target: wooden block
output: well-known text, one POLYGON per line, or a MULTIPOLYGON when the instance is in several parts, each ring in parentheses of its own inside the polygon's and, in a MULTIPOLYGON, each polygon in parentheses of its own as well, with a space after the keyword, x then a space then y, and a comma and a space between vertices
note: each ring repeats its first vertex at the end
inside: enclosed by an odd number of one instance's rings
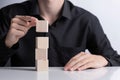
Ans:
POLYGON ((38 72, 41 71, 48 71, 48 65, 49 67, 48 62, 48 60, 36 60, 36 68, 38 72))
POLYGON ((42 20, 38 20, 36 24, 36 32, 48 32, 48 21, 42 20))
POLYGON ((36 47, 35 52, 35 59, 38 60, 47 60, 48 58, 48 49, 37 49, 36 47))
POLYGON ((49 38, 47 37, 36 37, 36 48, 44 49, 48 49, 49 47, 49 38))

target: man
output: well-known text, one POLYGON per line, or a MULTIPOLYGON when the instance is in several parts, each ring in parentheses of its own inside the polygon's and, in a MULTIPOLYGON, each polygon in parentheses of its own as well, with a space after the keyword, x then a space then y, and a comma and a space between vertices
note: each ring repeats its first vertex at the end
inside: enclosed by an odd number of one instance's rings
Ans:
POLYGON ((119 66, 120 64, 120 57, 112 48, 105 34, 104 33, 98 20, 94 15, 87 11, 81 8, 79 8, 75 6, 70 2, 66 0, 40 0, 36 1, 34 0, 32 1, 28 1, 18 4, 11 5, 1 9, 0 12, 0 20, 1 18, 0 25, 0 66, 4 66, 8 59, 11 58, 11 66, 34 66, 35 62, 34 58, 35 54, 35 38, 37 34, 35 31, 35 27, 37 19, 38 20, 47 20, 49 23, 49 31, 48 35, 50 39, 49 58, 49 65, 52 66, 64 66, 64 70, 72 70, 70 71, 79 70, 84 70, 90 68, 98 68, 106 66, 119 66), (84 53, 87 48, 91 53, 92 54, 84 53))

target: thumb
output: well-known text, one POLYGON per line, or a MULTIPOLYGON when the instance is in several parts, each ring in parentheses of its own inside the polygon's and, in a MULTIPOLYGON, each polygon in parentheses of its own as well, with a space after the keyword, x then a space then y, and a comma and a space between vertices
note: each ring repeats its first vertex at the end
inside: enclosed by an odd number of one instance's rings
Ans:
POLYGON ((31 27, 35 27, 36 25, 36 21, 37 23, 38 19, 34 17, 31 17, 31 21, 29 21, 29 26, 31 27))

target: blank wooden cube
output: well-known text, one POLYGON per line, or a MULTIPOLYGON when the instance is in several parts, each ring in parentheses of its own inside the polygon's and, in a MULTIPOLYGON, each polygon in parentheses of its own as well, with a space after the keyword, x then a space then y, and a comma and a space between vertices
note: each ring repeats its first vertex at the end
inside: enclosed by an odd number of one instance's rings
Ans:
POLYGON ((36 68, 38 72, 41 71, 48 71, 48 65, 49 67, 48 62, 48 60, 36 60, 36 68))
POLYGON ((36 32, 48 32, 48 21, 42 20, 38 20, 36 24, 36 32))
POLYGON ((49 38, 47 37, 36 37, 36 48, 44 49, 48 49, 49 47, 49 38))
POLYGON ((38 60, 47 60, 48 58, 48 49, 40 49, 36 48, 35 51, 35 59, 38 60))

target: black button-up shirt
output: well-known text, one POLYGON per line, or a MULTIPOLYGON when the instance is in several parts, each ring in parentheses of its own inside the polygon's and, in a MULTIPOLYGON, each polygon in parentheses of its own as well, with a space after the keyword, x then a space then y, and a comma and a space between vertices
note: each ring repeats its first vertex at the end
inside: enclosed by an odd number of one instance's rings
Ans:
MULTIPOLYGON (((50 42, 48 57, 49 59, 49 65, 52 66, 64 66, 71 58, 79 53, 88 49, 92 54, 101 55, 106 58, 109 62, 110 65, 114 65, 115 66, 120 65, 120 56, 114 51, 109 42, 106 36, 103 31, 98 19, 94 15, 87 11, 81 8, 75 6, 70 2, 66 0, 65 0, 61 13, 61 15, 53 24, 49 26, 49 32, 48 34, 50 42)), ((21 38, 17 44, 16 44, 10 49, 6 47, 4 42, 5 40, 5 36, 6 36, 10 26, 10 23, 11 19, 17 15, 28 15, 36 17, 40 20, 44 19, 41 16, 40 18, 38 4, 35 2, 30 1, 26 1, 26 2, 11 5, 1 9, 0 12, 0 65, 2 66, 6 63, 9 58, 11 58, 11 65, 14 66, 34 66, 35 64, 35 38, 37 33, 35 31, 35 27, 30 29, 26 35, 22 38, 21 38)))

